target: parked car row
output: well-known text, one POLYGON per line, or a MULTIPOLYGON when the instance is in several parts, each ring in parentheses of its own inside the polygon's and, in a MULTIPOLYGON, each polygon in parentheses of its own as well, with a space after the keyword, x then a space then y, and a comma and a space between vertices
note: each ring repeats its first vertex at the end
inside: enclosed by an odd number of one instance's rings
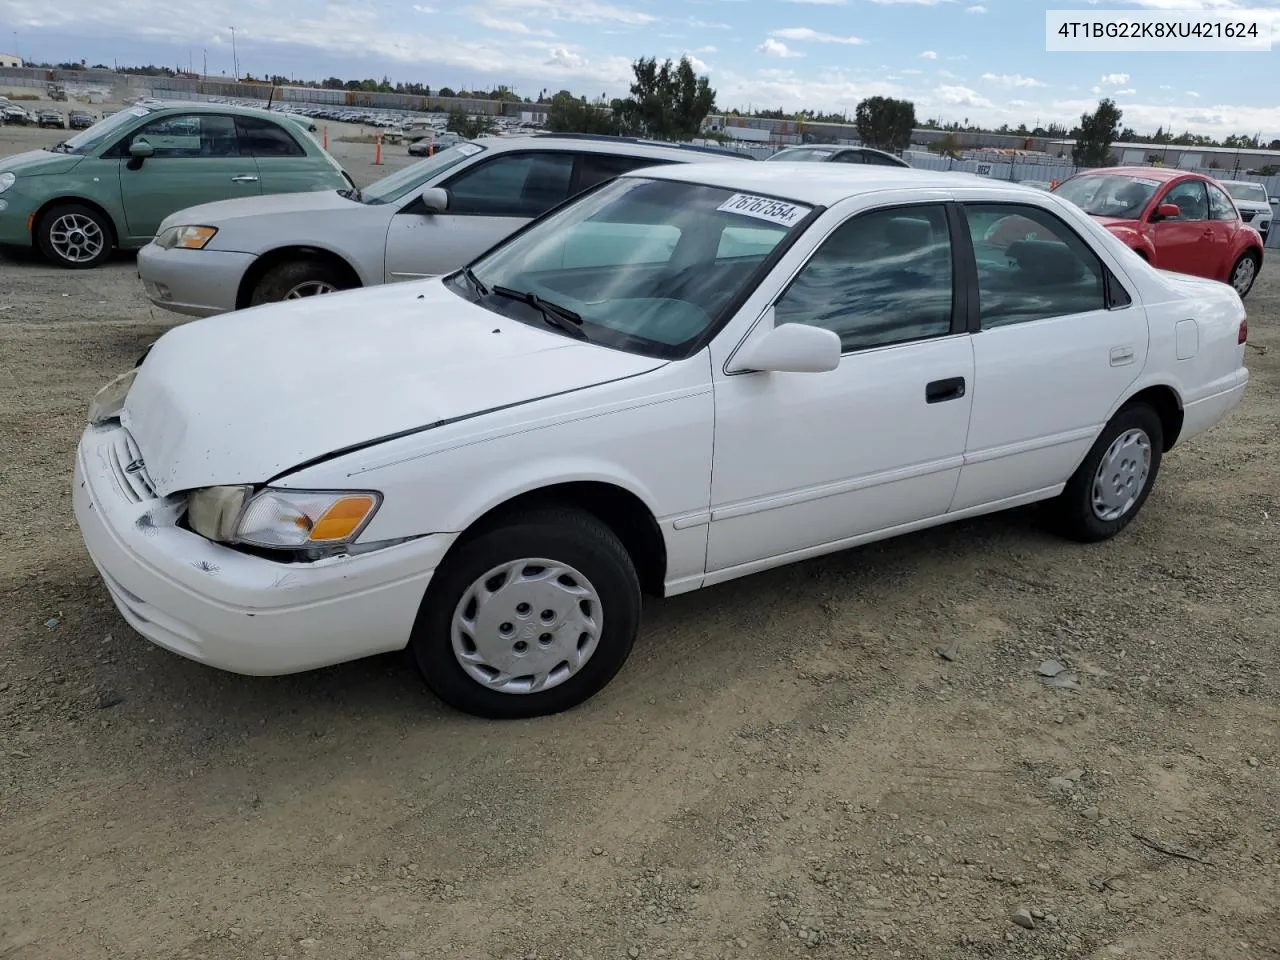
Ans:
MULTIPOLYGON (((138 262, 150 298, 173 311, 224 315, 175 326, 94 398, 75 464, 73 505, 86 544, 120 613, 142 636, 185 657, 242 674, 283 674, 407 648, 433 691, 453 707, 486 717, 528 717, 565 710, 597 694, 623 666, 637 636, 642 595, 672 596, 820 554, 980 514, 1037 503, 1064 537, 1088 543, 1114 537, 1138 516, 1169 450, 1220 421, 1245 393, 1247 321, 1238 286, 1158 269, 1161 253, 1142 260, 1115 227, 1112 181, 1051 192, 964 175, 865 164, 756 162, 617 138, 536 137, 462 142, 361 190, 349 186, 192 206, 165 217, 138 262)), ((128 179, 177 143, 173 164, 201 162, 213 110, 122 119, 101 141, 128 179)), ((1134 222, 1155 202, 1159 225, 1182 215, 1157 183, 1134 222)), ((242 148, 246 117, 276 123, 257 111, 234 114, 226 139, 242 148)))

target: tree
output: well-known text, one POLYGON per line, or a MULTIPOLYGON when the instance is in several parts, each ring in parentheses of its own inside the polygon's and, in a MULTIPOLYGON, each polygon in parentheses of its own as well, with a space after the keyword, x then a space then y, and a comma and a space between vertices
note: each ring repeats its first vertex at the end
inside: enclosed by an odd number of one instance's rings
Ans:
POLYGON ((616 134, 619 130, 617 119, 608 108, 588 103, 585 97, 575 97, 569 90, 562 90, 551 97, 546 123, 547 129, 552 132, 561 133, 616 134))
POLYGON ((492 132, 494 128, 491 120, 485 116, 471 116, 465 111, 460 108, 455 108, 449 111, 445 130, 456 134, 465 139, 472 139, 483 135, 492 132))
POLYGON ((1083 114, 1079 125, 1073 133, 1075 141, 1072 152, 1073 163, 1080 167, 1100 167, 1110 164, 1111 146, 1118 138, 1122 113, 1111 99, 1103 98, 1093 114, 1083 114))
POLYGON ((440 88, 438 91, 438 96, 442 98, 453 98, 457 96, 456 92, 452 89, 446 86, 440 88))
POLYGON ((947 133, 944 137, 937 140, 932 141, 927 145, 930 151, 939 155, 953 159, 961 159, 959 151, 959 146, 958 141, 953 133, 947 133))
POLYGON ((641 58, 632 63, 634 82, 630 85, 631 97, 613 103, 614 115, 619 131, 640 134, 664 140, 677 141, 688 140, 697 136, 706 117, 715 107, 715 93, 705 76, 697 76, 688 57, 684 57, 674 66, 669 58, 659 65, 655 58, 641 58))
POLYGON ((911 101, 876 96, 861 101, 857 106, 855 116, 855 126, 863 143, 874 148, 900 152, 909 145, 912 131, 916 125, 914 105, 911 101))

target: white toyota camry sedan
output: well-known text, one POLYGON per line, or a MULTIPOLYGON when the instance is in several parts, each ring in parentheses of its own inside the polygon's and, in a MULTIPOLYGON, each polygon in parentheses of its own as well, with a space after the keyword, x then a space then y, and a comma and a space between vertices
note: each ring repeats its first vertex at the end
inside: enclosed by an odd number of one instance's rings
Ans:
POLYGON ((914 169, 717 162, 646 169, 608 183, 543 217, 464 269, 444 277, 238 311, 173 329, 94 399, 75 465, 74 506, 87 548, 125 619, 150 641, 211 666, 246 674, 283 674, 408 647, 431 688, 454 707, 488 717, 534 716, 566 709, 597 693, 624 664, 637 633, 642 593, 665 597, 904 532, 1039 501, 1066 538, 1089 543, 1116 535, 1141 511, 1166 452, 1221 419, 1245 393, 1245 309, 1230 285, 1154 270, 1075 206, 1036 189, 914 169))

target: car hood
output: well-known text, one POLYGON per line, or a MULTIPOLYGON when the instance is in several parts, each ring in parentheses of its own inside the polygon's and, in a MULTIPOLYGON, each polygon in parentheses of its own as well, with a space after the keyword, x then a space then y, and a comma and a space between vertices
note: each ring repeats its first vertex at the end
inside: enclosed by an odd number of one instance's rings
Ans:
POLYGON ((1236 207, 1240 210, 1248 210, 1260 213, 1271 213, 1273 209, 1270 203, 1263 201, 1258 201, 1238 200, 1234 200, 1236 207))
POLYGON ((161 223, 156 235, 171 226, 192 224, 216 226, 232 221, 252 217, 270 217, 295 213, 362 208, 361 204, 343 197, 335 188, 315 191, 238 198, 213 202, 186 208, 172 214, 161 223))
POLYGON ((46 150, 35 150, 0 158, 0 172, 9 172, 26 176, 38 176, 64 173, 74 167, 84 158, 80 155, 50 152, 46 150))
POLYGON ((159 495, 218 484, 260 484, 305 463, 351 447, 655 370, 666 362, 577 341, 555 331, 504 318, 455 295, 438 278, 271 304, 203 319, 174 328, 156 341, 136 376, 120 418, 133 436, 159 495))

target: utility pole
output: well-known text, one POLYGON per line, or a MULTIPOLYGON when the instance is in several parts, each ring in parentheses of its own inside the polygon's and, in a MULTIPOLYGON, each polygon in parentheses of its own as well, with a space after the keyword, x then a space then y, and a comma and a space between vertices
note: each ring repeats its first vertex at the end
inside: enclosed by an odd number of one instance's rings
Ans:
POLYGON ((207 48, 202 48, 203 57, 202 64, 202 79, 206 79, 208 74, 207 67, 207 48))
POLYGON ((238 58, 236 53, 235 30, 235 26, 230 27, 233 52, 233 71, 237 82, 239 81, 238 58))

